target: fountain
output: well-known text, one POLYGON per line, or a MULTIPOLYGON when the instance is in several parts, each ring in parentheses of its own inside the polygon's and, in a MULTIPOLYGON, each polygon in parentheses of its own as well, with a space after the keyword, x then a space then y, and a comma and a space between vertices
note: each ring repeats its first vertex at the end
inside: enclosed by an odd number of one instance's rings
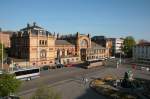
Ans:
MULTIPOLYGON (((142 83, 143 81, 136 79, 133 78, 133 74, 132 71, 128 71, 124 73, 124 77, 122 79, 115 76, 114 77, 112 76, 106 76, 106 77, 102 79, 103 78, 98 78, 92 81, 90 85, 90 87, 97 91, 99 93, 109 98, 120 99, 138 99, 139 96, 142 99, 142 97, 145 97, 143 93, 148 92, 150 91, 145 90, 145 86, 144 86, 146 82, 142 83)), ((146 97, 145 99, 147 99, 146 97)))
POLYGON ((130 71, 126 72, 125 71, 124 78, 122 79, 118 79, 114 81, 114 86, 120 88, 132 89, 133 90, 141 89, 142 87, 139 81, 138 81, 134 79, 133 78, 133 73, 130 71))

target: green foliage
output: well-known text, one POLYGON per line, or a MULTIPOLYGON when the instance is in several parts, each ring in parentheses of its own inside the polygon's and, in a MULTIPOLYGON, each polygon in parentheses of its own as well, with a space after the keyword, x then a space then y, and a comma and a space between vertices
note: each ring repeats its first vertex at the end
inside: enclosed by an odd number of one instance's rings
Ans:
POLYGON ((2 97, 10 95, 11 93, 15 93, 17 91, 21 84, 21 82, 15 78, 15 76, 11 74, 9 74, 3 73, 5 74, 1 74, 0 77, 0 96, 2 96, 2 97))
POLYGON ((61 95, 59 93, 55 92, 54 91, 52 88, 48 88, 47 86, 43 87, 42 87, 36 90, 36 91, 31 98, 32 99, 61 99, 61 95))
POLYGON ((123 44, 124 45, 122 49, 126 56, 128 57, 132 57, 132 49, 135 44, 136 44, 135 39, 131 36, 129 36, 125 38, 123 44))

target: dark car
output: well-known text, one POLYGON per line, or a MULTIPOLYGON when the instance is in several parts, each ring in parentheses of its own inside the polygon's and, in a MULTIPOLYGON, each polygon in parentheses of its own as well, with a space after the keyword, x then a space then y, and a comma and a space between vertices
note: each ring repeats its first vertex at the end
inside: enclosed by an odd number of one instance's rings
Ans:
POLYGON ((41 66, 40 70, 49 70, 50 68, 50 66, 46 65, 42 67, 41 66))
POLYGON ((65 66, 62 64, 57 64, 57 66, 56 64, 57 68, 63 68, 65 66))

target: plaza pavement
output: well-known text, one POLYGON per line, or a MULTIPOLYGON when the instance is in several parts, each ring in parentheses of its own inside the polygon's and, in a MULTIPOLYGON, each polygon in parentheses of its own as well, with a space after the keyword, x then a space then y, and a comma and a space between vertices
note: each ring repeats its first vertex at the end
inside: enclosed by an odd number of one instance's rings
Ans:
MULTIPOLYGON (((100 95, 99 93, 99 95, 91 89, 89 88, 89 84, 84 85, 82 81, 81 82, 81 78, 73 78, 75 79, 67 83, 65 83, 61 85, 56 86, 54 87, 58 92, 62 93, 62 99, 106 99, 105 97, 100 95)), ((101 77, 102 78, 108 75, 116 76, 118 77, 122 77, 124 76, 124 72, 129 70, 130 69, 119 67, 121 68, 115 69, 117 68, 108 68, 98 72, 94 73, 93 73, 86 75, 89 80, 90 80, 89 83, 93 78, 97 78, 101 77)), ((134 75, 133 77, 138 78, 149 79, 150 81, 150 72, 138 70, 134 71, 133 69, 134 75)))
MULTIPOLYGON (((109 75, 120 77, 123 77, 124 76, 124 72, 130 70, 132 70, 134 74, 134 76, 132 77, 138 78, 149 79, 150 81, 150 72, 146 71, 138 70, 133 70, 130 68, 126 68, 126 66, 125 65, 121 65, 119 68, 111 67, 107 67, 103 69, 101 69, 98 71, 93 72, 85 74, 84 73, 84 77, 85 77, 89 79, 89 82, 85 85, 82 80, 83 75, 79 75, 71 77, 73 78, 68 78, 68 79, 57 82, 49 85, 51 87, 56 91, 60 93, 61 93, 62 97, 62 99, 106 99, 105 97, 100 95, 91 89, 90 90, 89 83, 90 81, 95 78, 99 78, 99 77, 103 78, 109 75)), ((31 94, 21 95, 27 99, 27 96, 29 96, 32 94, 30 93, 31 94)))

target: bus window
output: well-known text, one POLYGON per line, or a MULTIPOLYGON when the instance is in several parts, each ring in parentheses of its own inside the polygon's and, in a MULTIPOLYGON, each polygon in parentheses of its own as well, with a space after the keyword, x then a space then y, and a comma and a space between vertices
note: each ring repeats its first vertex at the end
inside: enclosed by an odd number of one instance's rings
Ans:
POLYGON ((27 78, 35 76, 38 76, 40 74, 40 70, 38 69, 30 69, 26 70, 16 71, 15 74, 17 79, 27 78))

